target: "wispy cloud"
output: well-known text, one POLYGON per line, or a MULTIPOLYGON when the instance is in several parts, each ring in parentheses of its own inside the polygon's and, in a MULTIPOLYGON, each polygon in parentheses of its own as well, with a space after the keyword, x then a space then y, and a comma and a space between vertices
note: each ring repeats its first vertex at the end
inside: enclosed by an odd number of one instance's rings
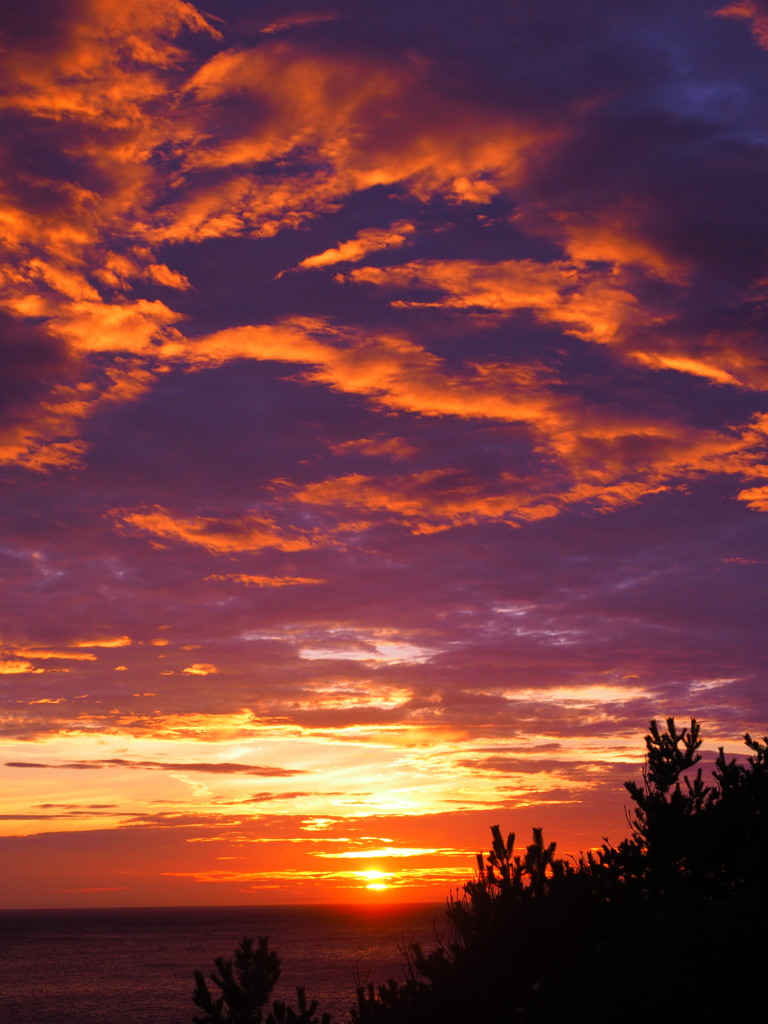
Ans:
POLYGON ((148 761, 136 761, 118 758, 56 764, 31 762, 6 762, 6 767, 21 768, 41 768, 87 770, 96 770, 108 767, 151 770, 202 772, 213 774, 235 774, 286 777, 302 773, 300 769, 290 769, 235 763, 179 763, 148 761))
POLYGON ((361 230, 351 239, 325 251, 305 258, 298 264, 296 269, 316 269, 344 262, 359 262, 372 252, 403 246, 407 241, 407 236, 415 230, 414 225, 408 222, 399 222, 386 229, 372 228, 361 230))

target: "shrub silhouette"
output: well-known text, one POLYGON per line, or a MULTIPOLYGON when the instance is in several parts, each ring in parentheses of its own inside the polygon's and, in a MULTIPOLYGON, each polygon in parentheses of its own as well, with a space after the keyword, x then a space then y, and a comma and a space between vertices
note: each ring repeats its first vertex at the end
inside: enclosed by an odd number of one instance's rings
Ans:
POLYGON ((297 988, 298 1010, 281 1001, 274 1001, 269 1012, 264 1017, 263 1010, 280 976, 279 956, 269 948, 267 937, 259 937, 255 947, 252 939, 244 938, 231 960, 220 956, 215 959, 216 969, 209 978, 220 991, 220 996, 212 994, 201 971, 194 970, 195 986, 192 1000, 204 1013, 193 1017, 195 1024, 288 1024, 330 1024, 330 1017, 324 1014, 319 1020, 316 1015, 317 1001, 308 1002, 304 988, 297 988))
MULTIPOLYGON (((700 726, 695 719, 679 730, 670 717, 663 728, 651 721, 642 783, 625 783, 633 803, 629 836, 616 847, 606 840, 599 851, 568 860, 556 857, 556 843, 545 844, 541 829, 534 828, 531 844, 517 853, 514 832, 504 837, 498 825, 491 827, 492 846, 486 858, 479 854, 477 875, 447 901, 448 934, 436 950, 426 953, 416 943, 407 947, 408 980, 358 988, 356 1006, 349 1012, 352 1024, 603 1024, 652 1018, 655 1024, 666 1024, 707 1008, 703 1019, 766 1011, 761 964, 768 950, 768 736, 762 742, 743 736, 751 755, 741 763, 718 753, 711 781, 705 781, 699 768, 700 726)), ((207 1016, 197 1024, 240 1023, 242 1018, 207 1016)), ((262 1021, 253 1015, 241 1021, 262 1021)))

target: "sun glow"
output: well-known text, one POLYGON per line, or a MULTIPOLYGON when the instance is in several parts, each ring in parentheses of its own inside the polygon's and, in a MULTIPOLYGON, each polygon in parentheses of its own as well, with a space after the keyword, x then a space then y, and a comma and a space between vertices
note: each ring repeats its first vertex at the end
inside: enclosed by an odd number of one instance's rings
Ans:
POLYGON ((391 876, 377 869, 371 869, 357 872, 357 876, 366 881, 365 888, 369 890, 385 890, 390 888, 389 880, 391 876))

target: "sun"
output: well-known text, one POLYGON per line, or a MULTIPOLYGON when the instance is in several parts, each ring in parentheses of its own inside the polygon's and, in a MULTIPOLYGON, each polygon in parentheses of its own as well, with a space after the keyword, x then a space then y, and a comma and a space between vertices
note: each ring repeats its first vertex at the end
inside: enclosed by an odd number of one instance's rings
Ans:
POLYGON ((385 890, 391 887, 385 880, 389 878, 387 874, 381 871, 374 869, 368 869, 357 873, 360 878, 367 880, 366 889, 371 890, 385 890))

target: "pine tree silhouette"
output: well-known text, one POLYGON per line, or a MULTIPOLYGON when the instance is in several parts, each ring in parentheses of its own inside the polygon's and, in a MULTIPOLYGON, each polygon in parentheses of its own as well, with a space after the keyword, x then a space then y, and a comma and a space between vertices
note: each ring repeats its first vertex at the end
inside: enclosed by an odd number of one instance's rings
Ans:
POLYGON ((279 958, 276 952, 270 950, 268 937, 259 937, 255 947, 252 939, 244 937, 232 959, 218 957, 214 960, 216 968, 209 979, 220 991, 220 997, 212 994, 201 971, 194 970, 195 986, 192 1000, 204 1013, 193 1017, 195 1024, 284 1024, 330 1024, 330 1018, 326 1013, 320 1018, 316 1017, 317 1001, 308 1001, 303 987, 297 988, 298 1010, 281 1001, 274 1001, 265 1017, 263 1011, 281 974, 279 958))

